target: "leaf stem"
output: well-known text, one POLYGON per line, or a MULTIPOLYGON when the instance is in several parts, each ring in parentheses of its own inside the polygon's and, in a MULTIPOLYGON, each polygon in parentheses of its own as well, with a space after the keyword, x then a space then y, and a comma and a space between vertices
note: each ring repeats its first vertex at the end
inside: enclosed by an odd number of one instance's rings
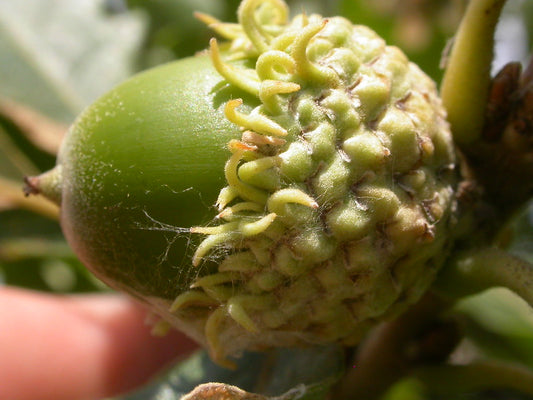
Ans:
POLYGON ((533 308, 533 264, 497 248, 480 249, 461 255, 456 260, 445 267, 435 283, 435 288, 448 297, 456 299, 477 293, 493 287, 504 287, 514 292, 525 300, 533 308))
POLYGON ((480 137, 483 125, 490 83, 490 70, 493 57, 494 33, 502 8, 507 0, 471 0, 454 39, 454 44, 448 59, 445 74, 442 81, 441 94, 444 105, 448 112, 448 119, 451 125, 455 141, 460 145, 467 145, 480 137))

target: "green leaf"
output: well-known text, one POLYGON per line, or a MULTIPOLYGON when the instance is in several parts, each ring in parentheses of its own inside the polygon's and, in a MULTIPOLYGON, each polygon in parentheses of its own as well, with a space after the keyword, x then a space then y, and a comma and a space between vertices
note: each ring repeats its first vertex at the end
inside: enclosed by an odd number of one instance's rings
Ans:
POLYGON ((129 396, 122 398, 122 400, 171 400, 178 399, 195 389, 199 385, 211 382, 223 382, 228 385, 235 386, 247 392, 259 394, 270 400, 319 400, 326 399, 326 395, 344 369, 344 355, 342 349, 336 346, 304 348, 302 349, 282 349, 274 350, 264 353, 247 353, 241 358, 236 361, 238 366, 236 370, 225 369, 213 363, 205 352, 201 351, 195 354, 187 360, 174 368, 165 378, 129 396))
POLYGON ((510 361, 521 362, 533 368, 533 314, 530 307, 520 298, 506 289, 496 288, 479 295, 473 296, 462 301, 457 305, 456 310, 468 317, 465 321, 465 328, 468 338, 474 342, 486 355, 498 357, 510 361))

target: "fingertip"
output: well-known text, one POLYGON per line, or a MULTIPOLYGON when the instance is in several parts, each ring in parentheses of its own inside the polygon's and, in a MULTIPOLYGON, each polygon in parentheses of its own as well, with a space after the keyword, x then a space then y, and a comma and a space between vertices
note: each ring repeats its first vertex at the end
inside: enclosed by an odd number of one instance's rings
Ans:
POLYGON ((16 288, 2 287, 0 291, 0 324, 8 329, 0 329, 0 376, 6 378, 0 386, 0 398, 35 399, 47 400, 96 399, 112 396, 132 390, 147 381, 171 363, 190 354, 198 346, 178 331, 171 331, 166 337, 156 337, 151 334, 151 327, 146 324, 147 309, 125 296, 113 294, 70 296, 51 295, 16 288))

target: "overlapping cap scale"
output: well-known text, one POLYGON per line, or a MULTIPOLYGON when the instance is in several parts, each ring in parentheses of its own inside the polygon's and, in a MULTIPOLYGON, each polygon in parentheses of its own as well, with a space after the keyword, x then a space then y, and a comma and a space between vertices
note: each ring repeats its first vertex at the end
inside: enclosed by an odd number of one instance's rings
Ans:
POLYGON ((191 232, 206 235, 193 257, 193 265, 215 264, 213 272, 201 277, 173 303, 172 312, 181 319, 200 319, 213 358, 224 364, 226 356, 245 349, 329 342, 356 343, 364 332, 378 320, 395 315, 426 292, 439 267, 453 219, 455 176, 454 146, 434 83, 397 48, 387 45, 375 32, 339 17, 325 19, 317 15, 299 15, 288 22, 286 5, 280 0, 244 0, 239 9, 239 24, 224 24, 205 15, 199 16, 229 41, 219 45, 213 38, 210 51, 214 66, 230 85, 235 85, 257 97, 261 104, 249 113, 240 112, 241 99, 233 99, 226 104, 226 117, 242 128, 242 138, 228 143, 229 157, 225 170, 227 186, 221 190, 217 205, 220 212, 214 226, 191 228, 191 232), (246 59, 254 68, 237 67, 233 59, 246 59))

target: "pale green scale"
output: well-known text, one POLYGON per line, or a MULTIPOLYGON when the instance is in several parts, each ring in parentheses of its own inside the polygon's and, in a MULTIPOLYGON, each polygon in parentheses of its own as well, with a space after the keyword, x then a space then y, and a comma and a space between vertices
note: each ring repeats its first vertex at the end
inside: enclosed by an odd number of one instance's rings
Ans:
POLYGON ((380 75, 386 77, 389 82, 391 82, 390 95, 390 101, 393 103, 399 101, 408 94, 413 84, 417 84, 412 79, 418 79, 418 77, 413 77, 409 73, 411 68, 404 53, 394 46, 387 46, 383 53, 372 65, 373 69, 380 75))
POLYGON ((420 160, 421 154, 418 143, 418 140, 415 127, 411 119, 402 111, 394 107, 388 108, 383 117, 377 125, 377 129, 383 132, 386 136, 390 138, 390 145, 389 150, 392 154, 391 161, 394 170, 401 173, 411 170, 416 163, 420 160))
POLYGON ((317 104, 314 97, 310 94, 306 95, 305 93, 302 93, 295 102, 296 113, 295 117, 296 117, 300 126, 302 130, 309 131, 315 129, 321 122, 325 121, 325 116, 320 109, 317 104))
POLYGON ((353 25, 350 21, 341 17, 336 17, 331 19, 327 19, 328 22, 322 31, 317 35, 320 37, 325 37, 329 40, 333 47, 337 48, 344 47, 350 47, 351 43, 347 43, 351 38, 352 31, 353 25))
POLYGON ((307 53, 309 58, 314 61, 322 59, 327 56, 335 49, 334 45, 329 38, 325 37, 318 36, 310 43, 307 49, 307 53))
POLYGON ((336 131, 333 125, 328 122, 323 122, 314 129, 310 131, 303 133, 303 138, 307 140, 311 149, 311 155, 315 163, 320 161, 329 159, 336 151, 335 142, 336 144, 336 131))
POLYGON ((357 190, 357 194, 360 200, 363 200, 374 220, 377 223, 393 218, 401 206, 402 205, 394 191, 387 186, 383 185, 383 186, 367 184, 357 190))
POLYGON ((359 60, 355 54, 350 49, 342 48, 335 48, 328 55, 325 60, 330 66, 339 76, 344 82, 349 83, 355 74, 358 70, 360 65, 359 60))
POLYGON ((266 157, 256 160, 250 161, 240 166, 238 170, 238 176, 243 181, 258 187, 269 190, 277 190, 280 186, 280 178, 277 165, 279 162, 279 158, 275 157, 266 157))
POLYGON ((281 159, 280 166, 280 174, 287 182, 301 182, 308 178, 314 171, 314 166, 311 154, 311 150, 309 145, 300 141, 295 141, 288 146, 287 150, 280 154, 279 157, 281 159))
MULTIPOLYGON (((367 275, 369 270, 376 273, 386 269, 388 264, 390 264, 390 256, 388 252, 378 251, 379 246, 388 245, 388 243, 380 241, 375 232, 371 232, 370 234, 361 239, 349 242, 349 245, 345 246, 343 250, 344 251, 345 267, 349 276, 367 275)), ((357 284, 359 278, 356 278, 355 284, 357 284)))
POLYGON ((271 262, 271 254, 270 249, 274 247, 275 241, 265 235, 260 235, 259 237, 255 237, 247 240, 246 245, 257 261, 262 267, 270 266, 271 262))
POLYGON ((338 301, 353 297, 354 293, 353 288, 353 282, 346 270, 341 262, 333 262, 325 264, 322 268, 318 268, 313 271, 314 275, 320 283, 327 295, 328 304, 334 301, 338 301))
POLYGON ((278 271, 282 274, 289 277, 301 275, 306 269, 306 265, 301 265, 295 257, 289 246, 283 243, 271 249, 274 250, 271 257, 270 262, 271 267, 278 271))
POLYGON ((248 273, 261 270, 260 265, 258 264, 256 256, 252 252, 248 251, 243 251, 245 252, 240 252, 229 255, 221 262, 218 268, 220 272, 224 271, 245 272, 248 273))
POLYGON ((360 72, 363 76, 354 88, 349 92, 354 98, 363 117, 368 123, 375 120, 389 103, 390 95, 390 84, 385 77, 378 75, 371 67, 365 66, 360 68, 365 70, 360 72))
POLYGON ((329 228, 334 236, 340 240, 357 240, 367 235, 374 227, 374 221, 371 214, 369 214, 367 208, 363 206, 354 199, 348 197, 348 200, 337 205, 328 213, 326 221, 329 228))
POLYGON ((246 284, 248 289, 253 293, 270 292, 272 291, 283 283, 284 279, 283 275, 276 271, 268 269, 255 274, 251 277, 246 284))
POLYGON ((427 186, 429 190, 434 190, 434 184, 428 185, 427 183, 428 175, 425 171, 425 168, 420 168, 401 175, 399 181, 404 188, 404 190, 411 194, 419 193, 424 190, 427 186))
POLYGON ((328 260, 336 254, 337 247, 337 243, 332 237, 328 235, 320 229, 317 222, 315 229, 311 229, 305 230, 295 236, 291 243, 292 252, 301 264, 307 267, 320 264, 320 263, 328 260))
POLYGON ((359 58, 361 63, 370 63, 380 56, 386 48, 385 41, 369 28, 361 25, 355 25, 352 27, 351 42, 353 51, 359 58))
MULTIPOLYGON (((279 308, 284 314, 290 318, 302 312, 302 311, 310 301, 314 293, 320 293, 320 288, 319 284, 313 276, 309 274, 301 275, 297 278, 285 289, 282 297, 279 303, 279 308)), ((304 327, 310 322, 305 318, 300 317, 294 320, 295 325, 299 325, 304 327)))
POLYGON ((288 317, 282 312, 279 309, 275 308, 270 310, 265 310, 261 315, 261 319, 266 329, 275 329, 279 328, 287 323, 288 317))
POLYGON ((363 174, 364 171, 373 170, 375 171, 381 168, 390 152, 382 143, 380 139, 373 133, 367 130, 363 130, 362 132, 358 132, 353 136, 343 142, 342 147, 344 151, 350 159, 350 161, 356 170, 360 171, 359 177, 363 174))
POLYGON ((329 164, 324 164, 324 166, 313 180, 313 189, 320 201, 325 204, 331 204, 344 198, 348 194, 350 183, 351 169, 348 162, 338 153, 334 153, 332 162, 331 160, 329 164))
POLYGON ((336 128, 336 141, 343 139, 342 138, 358 128, 360 123, 360 117, 355 108, 352 101, 348 96, 344 89, 332 89, 325 99, 320 102, 320 106, 325 108, 324 111, 336 128))

